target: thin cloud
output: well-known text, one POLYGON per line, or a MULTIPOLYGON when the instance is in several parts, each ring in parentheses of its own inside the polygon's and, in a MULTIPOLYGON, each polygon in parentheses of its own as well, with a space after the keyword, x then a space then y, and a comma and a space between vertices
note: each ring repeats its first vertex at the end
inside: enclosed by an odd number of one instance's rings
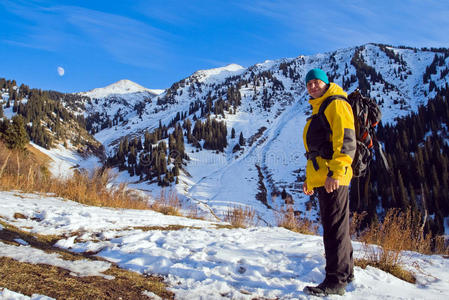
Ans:
POLYGON ((67 17, 67 22, 80 30, 92 41, 112 55, 119 61, 123 63, 138 66, 145 66, 154 67, 160 64, 161 58, 166 57, 169 51, 169 47, 165 41, 169 37, 173 38, 173 36, 166 33, 139 21, 125 17, 78 7, 62 7, 61 10, 67 17))
POLYGON ((20 29, 21 35, 8 35, 6 32, 3 39, 3 42, 14 45, 24 47, 49 51, 52 52, 57 51, 61 49, 62 41, 71 40, 75 37, 59 30, 60 24, 58 16, 48 10, 44 7, 40 6, 40 2, 35 1, 31 1, 28 3, 21 1, 14 2, 10 1, 4 1, 2 4, 6 10, 17 16, 15 26, 20 29))
POLYGON ((178 28, 187 26, 193 28, 203 26, 205 20, 220 18, 226 15, 227 10, 231 7, 234 7, 236 1, 232 0, 222 1, 200 0, 186 1, 161 0, 163 1, 140 1, 132 8, 137 12, 149 18, 173 25, 178 28))
POLYGON ((449 27, 449 4, 442 1, 418 1, 414 0, 394 1, 364 1, 360 0, 346 1, 324 1, 308 2, 288 0, 271 1, 260 1, 255 5, 243 1, 240 6, 249 12, 274 21, 285 28, 285 38, 296 46, 313 52, 318 51, 335 49, 341 47, 353 46, 371 42, 389 43, 394 45, 425 46, 438 44, 446 47, 449 42, 449 37, 444 29, 449 27), (303 42, 307 40, 307 46, 303 42))
POLYGON ((162 68, 161 64, 170 53, 170 47, 167 40, 175 40, 174 36, 144 23, 130 18, 75 6, 44 6, 43 1, 35 2, 30 5, 21 1, 13 3, 9 1, 3 4, 11 12, 27 22, 17 24, 23 33, 20 37, 11 37, 3 41, 20 46, 56 52, 62 51, 69 45, 79 48, 89 47, 95 51, 101 48, 119 62, 130 65, 142 67, 162 68))

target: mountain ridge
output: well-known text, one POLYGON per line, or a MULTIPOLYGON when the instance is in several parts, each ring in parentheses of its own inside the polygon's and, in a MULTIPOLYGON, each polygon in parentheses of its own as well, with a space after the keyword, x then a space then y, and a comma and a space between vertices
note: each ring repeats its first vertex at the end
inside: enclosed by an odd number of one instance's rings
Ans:
MULTIPOLYGON (((193 142, 184 137, 185 151, 189 158, 183 160, 178 184, 171 184, 183 201, 192 202, 207 209, 212 208, 217 215, 224 214, 230 205, 247 205, 255 208, 262 222, 274 224, 276 212, 285 206, 279 195, 284 189, 294 201, 294 210, 305 212, 311 218, 316 218, 317 214, 309 209, 309 198, 302 195, 300 186, 304 178, 305 159, 301 136, 301 131, 310 112, 304 80, 306 72, 313 67, 320 67, 328 73, 329 78, 349 92, 360 87, 364 93, 377 101, 382 109, 384 123, 394 124, 396 118, 416 112, 418 106, 426 103, 448 84, 449 49, 420 49, 373 44, 359 46, 313 55, 265 61, 246 68, 233 64, 220 68, 196 71, 186 78, 174 83, 161 94, 137 93, 113 94, 103 98, 84 97, 78 111, 86 117, 86 127, 104 147, 106 155, 111 159, 115 156, 122 141, 126 138, 135 153, 132 160, 125 158, 120 170, 133 170, 130 177, 125 171, 120 174, 123 181, 131 182, 130 186, 158 194, 163 189, 155 181, 142 175, 136 175, 136 167, 141 168, 143 151, 130 141, 144 141, 146 132, 153 134, 152 147, 156 147, 162 141, 170 146, 169 134, 188 120, 192 125, 198 120, 204 122, 210 119, 226 125, 226 145, 221 149, 206 149, 203 137, 193 142), (244 143, 240 145, 239 134, 243 137, 244 143)), ((166 152, 167 171, 173 171, 174 165, 166 152)), ((187 134, 188 129, 183 126, 182 133, 187 134)), ((160 175, 161 181, 167 174, 160 175)))
MULTIPOLYGON (((180 183, 174 186, 182 197, 195 203, 212 207, 217 215, 224 214, 229 205, 247 205, 254 207, 263 221, 273 224, 276 210, 267 210, 266 205, 254 199, 262 197, 265 203, 274 208, 283 206, 278 196, 284 188, 295 201, 295 210, 306 212, 308 198, 301 193, 301 180, 304 176, 305 159, 300 132, 310 111, 307 101, 304 79, 306 71, 313 67, 322 67, 332 80, 349 92, 360 86, 367 95, 375 99, 382 107, 384 123, 394 123, 397 117, 408 115, 436 94, 430 83, 424 83, 423 79, 436 56, 446 57, 444 52, 393 47, 373 44, 367 44, 362 46, 344 49, 322 54, 266 61, 213 80, 200 80, 197 72, 173 84, 152 103, 148 103, 141 119, 131 117, 125 128, 119 126, 129 138, 141 137, 146 130, 151 132, 161 125, 171 127, 178 114, 184 116, 177 121, 189 119, 193 124, 196 119, 205 120, 209 118, 226 123, 228 135, 233 128, 238 136, 241 132, 246 140, 251 142, 234 152, 237 140, 228 137, 228 144, 224 151, 219 153, 186 145, 186 152, 194 163, 186 161, 179 179, 180 183), (224 102, 225 109, 221 114, 219 108, 224 102), (238 191, 232 188, 240 185, 238 191)), ((118 147, 116 129, 106 129, 95 136, 106 146, 110 156, 114 154, 113 148, 118 147)), ((444 86, 446 78, 439 78, 447 66, 441 65, 429 76, 436 86, 444 86)), ((316 212, 309 212, 311 218, 317 218, 316 212)), ((151 190, 160 189, 153 184, 151 190)), ((129 181, 135 181, 136 175, 129 181)))

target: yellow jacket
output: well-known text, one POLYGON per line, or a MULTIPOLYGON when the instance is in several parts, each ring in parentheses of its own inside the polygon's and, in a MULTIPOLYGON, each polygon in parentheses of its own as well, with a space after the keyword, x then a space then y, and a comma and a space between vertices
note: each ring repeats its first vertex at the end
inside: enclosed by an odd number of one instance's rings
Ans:
MULTIPOLYGON (((331 159, 325 159, 320 156, 316 156, 316 161, 319 167, 317 171, 314 166, 310 158, 307 162, 306 173, 306 183, 309 191, 317 187, 324 186, 325 180, 327 176, 338 179, 341 186, 349 186, 352 176, 352 170, 351 166, 356 148, 356 143, 353 112, 350 105, 347 101, 340 99, 335 99, 325 109, 324 114, 330 126, 331 131, 330 140, 333 152, 331 159)), ((309 102, 312 106, 312 116, 317 114, 321 105, 326 98, 335 95, 341 95, 347 97, 347 93, 338 85, 331 82, 328 89, 323 96, 314 99, 310 99, 309 102)), ((304 145, 307 153, 309 152, 310 140, 308 142, 307 133, 310 128, 311 118, 309 118, 305 126, 303 134, 304 145)))

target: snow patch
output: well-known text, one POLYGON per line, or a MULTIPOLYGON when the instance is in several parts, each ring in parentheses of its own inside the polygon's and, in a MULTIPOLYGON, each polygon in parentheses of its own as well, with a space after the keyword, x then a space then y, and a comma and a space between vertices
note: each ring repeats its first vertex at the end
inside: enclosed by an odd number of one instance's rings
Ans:
POLYGON ((110 268, 111 264, 107 262, 101 261, 78 260, 70 261, 62 259, 59 254, 53 253, 50 254, 38 249, 33 248, 29 246, 16 246, 5 244, 0 241, 0 256, 4 257, 8 257, 21 262, 36 264, 45 264, 54 266, 69 270, 73 276, 101 276, 107 279, 113 279, 112 277, 102 273, 110 268))
POLYGON ((228 66, 222 67, 205 70, 200 70, 195 72, 192 76, 195 77, 199 77, 200 82, 201 81, 222 80, 227 77, 232 76, 234 76, 242 73, 247 69, 237 64, 229 64, 228 66))
POLYGON ((27 296, 16 292, 11 291, 6 288, 1 288, 0 286, 0 299, 7 300, 55 300, 55 299, 50 297, 38 294, 34 294, 30 297, 27 296))

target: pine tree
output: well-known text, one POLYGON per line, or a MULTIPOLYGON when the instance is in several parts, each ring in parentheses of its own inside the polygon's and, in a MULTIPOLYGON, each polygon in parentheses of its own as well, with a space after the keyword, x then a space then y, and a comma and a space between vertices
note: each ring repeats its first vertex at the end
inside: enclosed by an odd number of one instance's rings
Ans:
POLYGON ((243 134, 241 131, 239 138, 239 145, 241 146, 245 146, 245 140, 243 136, 243 134))
POLYGON ((20 115, 16 115, 12 117, 12 123, 8 127, 5 134, 5 140, 8 147, 12 149, 18 149, 23 150, 28 143, 29 139, 27 132, 25 128, 25 123, 23 117, 20 115))
POLYGON ((412 210, 416 210, 417 208, 416 196, 414 188, 411 183, 412 182, 409 182, 408 189, 410 196, 410 206, 412 210))
POLYGON ((398 171, 398 177, 399 193, 399 197, 398 201, 399 201, 398 205, 401 209, 405 209, 408 207, 409 203, 407 198, 408 198, 407 192, 404 184, 402 176, 400 171, 398 171))

